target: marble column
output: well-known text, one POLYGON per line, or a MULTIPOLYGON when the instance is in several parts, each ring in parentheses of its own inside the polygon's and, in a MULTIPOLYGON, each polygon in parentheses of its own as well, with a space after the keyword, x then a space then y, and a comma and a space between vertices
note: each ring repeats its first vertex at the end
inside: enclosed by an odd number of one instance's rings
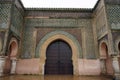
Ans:
POLYGON ((45 64, 43 64, 42 67, 42 75, 46 74, 45 73, 44 71, 46 70, 44 70, 45 64))
POLYGON ((105 59, 102 59, 100 60, 101 64, 101 74, 106 74, 106 68, 105 63, 105 59))
POLYGON ((118 56, 112 56, 113 62, 114 74, 115 72, 114 77, 115 75, 115 80, 120 80, 120 70, 119 63, 118 56))
POLYGON ((17 59, 11 59, 12 63, 11 70, 11 72, 9 73, 14 74, 16 73, 16 67, 17 59))
POLYGON ((0 55, 0 76, 3 76, 3 74, 5 63, 5 59, 6 61, 5 57, 1 57, 0 55))

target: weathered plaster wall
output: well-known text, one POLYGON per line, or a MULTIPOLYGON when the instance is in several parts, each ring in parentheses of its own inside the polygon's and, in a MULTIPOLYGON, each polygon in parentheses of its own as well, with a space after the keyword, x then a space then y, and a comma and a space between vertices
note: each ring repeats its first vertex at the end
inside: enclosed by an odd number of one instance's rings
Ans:
POLYGON ((85 59, 79 59, 79 64, 78 62, 79 66, 79 75, 100 75, 101 71, 100 67, 100 63, 99 59, 95 60, 85 59))
MULTIPOLYGON (((44 75, 44 67, 46 66, 42 65, 41 65, 40 60, 41 59, 19 59, 17 64, 16 73, 19 74, 40 74, 44 75), (41 67, 39 66, 43 66, 41 67)), ((100 75, 101 72, 100 67, 100 62, 97 58, 97 60, 83 59, 78 59, 78 69, 79 73, 76 75, 100 75)))
POLYGON ((16 74, 40 74, 40 62, 39 64, 40 60, 41 59, 19 59, 16 66, 16 74))

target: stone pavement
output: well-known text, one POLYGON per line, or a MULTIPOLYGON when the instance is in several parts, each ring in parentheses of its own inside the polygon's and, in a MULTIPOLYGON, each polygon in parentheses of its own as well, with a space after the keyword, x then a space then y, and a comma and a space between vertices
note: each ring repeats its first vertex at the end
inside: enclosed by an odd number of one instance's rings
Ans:
POLYGON ((47 75, 43 76, 33 75, 11 75, 13 76, 8 76, 0 77, 0 80, 112 80, 112 78, 107 76, 79 76, 65 75, 47 75))

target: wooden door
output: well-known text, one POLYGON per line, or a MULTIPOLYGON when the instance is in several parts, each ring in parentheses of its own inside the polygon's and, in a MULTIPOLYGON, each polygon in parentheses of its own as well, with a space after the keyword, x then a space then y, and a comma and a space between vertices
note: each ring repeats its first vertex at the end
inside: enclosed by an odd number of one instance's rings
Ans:
POLYGON ((72 59, 72 52, 70 46, 65 42, 61 40, 56 40, 58 41, 55 41, 48 46, 46 54, 46 59, 47 57, 46 61, 45 70, 45 74, 73 74, 73 70, 72 59))

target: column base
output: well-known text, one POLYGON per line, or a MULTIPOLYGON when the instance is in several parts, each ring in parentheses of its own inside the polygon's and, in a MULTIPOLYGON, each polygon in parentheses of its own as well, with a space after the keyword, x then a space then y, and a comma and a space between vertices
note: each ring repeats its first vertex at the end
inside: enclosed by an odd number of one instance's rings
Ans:
POLYGON ((116 73, 113 80, 120 80, 120 74, 118 73, 117 75, 116 73))
POLYGON ((16 74, 16 64, 18 60, 15 58, 11 58, 12 64, 11 68, 11 72, 9 73, 13 74, 16 74))
POLYGON ((0 56, 0 76, 4 76, 3 72, 4 70, 5 61, 5 57, 1 56, 3 57, 0 56))

